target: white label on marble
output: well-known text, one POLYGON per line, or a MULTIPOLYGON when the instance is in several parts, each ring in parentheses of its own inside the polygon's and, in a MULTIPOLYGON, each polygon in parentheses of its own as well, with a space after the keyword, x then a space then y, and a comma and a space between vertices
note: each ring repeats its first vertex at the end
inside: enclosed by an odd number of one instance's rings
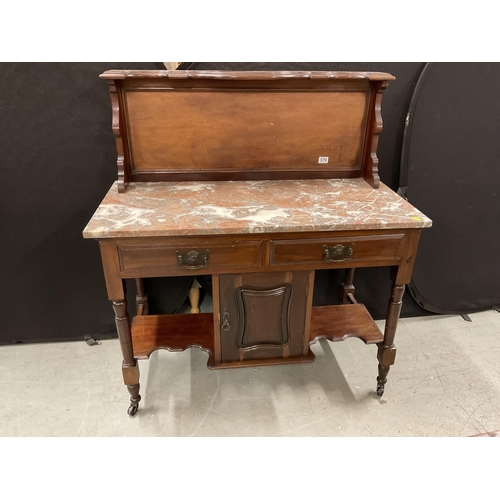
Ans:
POLYGON ((329 160, 329 157, 319 157, 318 162, 320 164, 327 164, 329 160))

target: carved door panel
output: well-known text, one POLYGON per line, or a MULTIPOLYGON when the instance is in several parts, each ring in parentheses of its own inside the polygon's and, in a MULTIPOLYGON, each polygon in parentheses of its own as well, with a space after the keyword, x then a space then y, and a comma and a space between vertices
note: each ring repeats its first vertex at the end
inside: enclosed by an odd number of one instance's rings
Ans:
POLYGON ((241 361, 256 359, 284 358, 302 356, 303 342, 306 329, 306 318, 307 296, 313 291, 308 289, 309 271, 292 272, 258 273, 220 276, 220 311, 221 325, 220 329, 222 362, 241 361))

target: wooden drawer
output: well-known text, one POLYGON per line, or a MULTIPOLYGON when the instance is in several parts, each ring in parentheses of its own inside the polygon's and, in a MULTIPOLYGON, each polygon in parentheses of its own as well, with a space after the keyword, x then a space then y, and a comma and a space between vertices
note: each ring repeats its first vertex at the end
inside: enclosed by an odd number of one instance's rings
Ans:
POLYGON ((162 242, 146 244, 124 244, 119 241, 117 246, 121 271, 125 277, 128 273, 145 272, 152 276, 168 273, 172 275, 207 274, 222 272, 226 269, 237 266, 250 267, 260 266, 262 262, 262 241, 243 241, 215 242, 206 244, 201 240, 190 242, 185 240, 177 242, 162 242))
POLYGON ((291 264, 321 264, 325 267, 338 263, 381 262, 388 265, 399 261, 403 241, 405 234, 397 234, 366 236, 359 236, 331 238, 280 240, 271 241, 270 265, 291 264))

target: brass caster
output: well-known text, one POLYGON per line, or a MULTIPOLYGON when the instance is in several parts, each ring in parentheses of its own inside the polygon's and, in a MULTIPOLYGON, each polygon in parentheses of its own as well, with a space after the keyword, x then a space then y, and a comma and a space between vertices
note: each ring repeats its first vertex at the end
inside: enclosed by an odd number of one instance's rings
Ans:
POLYGON ((378 396, 383 396, 384 392, 384 386, 382 385, 377 385, 377 389, 376 391, 378 396))
POLYGON ((138 405, 130 405, 130 406, 127 411, 127 412, 130 417, 134 417, 137 413, 138 409, 138 405))

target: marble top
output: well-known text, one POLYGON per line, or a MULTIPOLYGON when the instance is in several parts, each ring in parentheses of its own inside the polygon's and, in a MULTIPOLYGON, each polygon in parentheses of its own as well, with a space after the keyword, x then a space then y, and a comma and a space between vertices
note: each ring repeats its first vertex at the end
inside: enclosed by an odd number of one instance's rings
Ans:
POLYGON ((432 221, 381 182, 379 189, 373 189, 363 178, 352 179, 333 179, 193 182, 145 182, 128 184, 126 193, 118 193, 117 182, 114 183, 83 232, 84 238, 144 237, 186 235, 235 234, 289 232, 357 230, 431 227, 432 221))

